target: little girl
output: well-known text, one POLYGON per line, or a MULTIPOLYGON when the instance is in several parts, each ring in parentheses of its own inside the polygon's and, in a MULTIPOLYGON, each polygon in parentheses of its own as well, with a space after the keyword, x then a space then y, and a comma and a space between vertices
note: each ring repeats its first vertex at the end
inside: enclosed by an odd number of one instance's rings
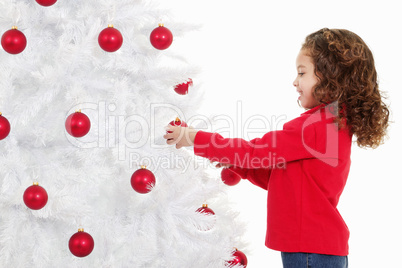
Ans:
POLYGON ((164 136, 168 144, 176 144, 176 148, 187 146, 194 146, 194 153, 218 163, 217 167, 224 166, 229 167, 243 178, 268 191, 266 247, 280 251, 284 268, 297 268, 301 267, 328 268, 348 267, 348 248, 349 230, 336 208, 349 173, 352 138, 355 134, 357 146, 375 148, 383 142, 388 124, 389 110, 383 102, 378 86, 377 77, 373 56, 370 50, 361 38, 348 30, 324 28, 307 36, 296 60, 297 76, 293 83, 299 95, 299 104, 307 110, 299 117, 284 124, 283 130, 267 132, 263 137, 247 141, 240 139, 227 139, 216 133, 198 131, 192 128, 168 126, 169 133, 164 136), (271 161, 272 155, 283 162, 271 161))

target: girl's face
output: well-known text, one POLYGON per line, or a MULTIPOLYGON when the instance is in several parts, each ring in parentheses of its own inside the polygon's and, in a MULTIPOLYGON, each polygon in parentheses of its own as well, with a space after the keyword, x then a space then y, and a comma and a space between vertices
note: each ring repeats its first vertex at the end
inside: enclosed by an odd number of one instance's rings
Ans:
POLYGON ((318 82, 318 77, 314 73, 314 65, 310 56, 308 56, 304 50, 301 50, 298 55, 296 60, 297 76, 293 83, 296 89, 299 94, 299 98, 300 104, 303 108, 308 109, 314 108, 316 106, 320 104, 313 96, 313 91, 314 87, 318 82))

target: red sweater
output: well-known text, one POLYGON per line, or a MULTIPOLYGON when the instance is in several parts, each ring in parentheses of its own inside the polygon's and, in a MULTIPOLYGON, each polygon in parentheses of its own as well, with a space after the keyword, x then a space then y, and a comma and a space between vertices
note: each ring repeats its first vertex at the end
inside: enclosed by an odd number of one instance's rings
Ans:
POLYGON ((334 116, 330 105, 320 105, 304 113, 299 117, 283 125, 283 130, 267 132, 263 137, 248 141, 241 139, 226 139, 218 134, 199 131, 196 135, 194 143, 194 151, 196 155, 204 157, 214 161, 233 164, 233 170, 245 179, 262 188, 268 190, 266 246, 272 249, 287 252, 303 252, 345 256, 348 255, 348 246, 349 230, 338 211, 336 207, 347 180, 350 166, 351 142, 352 137, 346 127, 338 131, 338 126, 334 122, 334 116))

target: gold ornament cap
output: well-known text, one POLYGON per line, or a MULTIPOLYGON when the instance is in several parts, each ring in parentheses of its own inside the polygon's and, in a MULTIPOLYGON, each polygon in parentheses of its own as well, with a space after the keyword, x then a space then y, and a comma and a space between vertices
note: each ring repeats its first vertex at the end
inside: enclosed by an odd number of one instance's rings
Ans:
POLYGON ((159 23, 158 26, 160 27, 164 27, 164 24, 163 23, 159 23))
POLYGON ((16 26, 12 26, 12 28, 10 29, 16 30, 19 28, 16 26))
POLYGON ((110 28, 114 28, 114 25, 112 24, 108 24, 109 29, 110 28))
POLYGON ((39 183, 38 182, 34 182, 33 185, 35 186, 39 186, 39 183))
POLYGON ((208 205, 207 204, 203 204, 202 207, 204 208, 208 208, 208 205))
POLYGON ((147 169, 145 165, 141 165, 141 169, 147 169))
POLYGON ((84 232, 84 228, 80 228, 79 227, 78 232, 84 232))

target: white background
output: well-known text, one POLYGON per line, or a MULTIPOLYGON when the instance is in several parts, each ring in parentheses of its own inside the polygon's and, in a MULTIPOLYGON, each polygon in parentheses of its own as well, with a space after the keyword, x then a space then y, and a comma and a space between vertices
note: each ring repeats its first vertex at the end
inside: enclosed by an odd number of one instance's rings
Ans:
MULTIPOLYGON (((402 62, 401 49, 402 39, 400 5, 395 1, 310 1, 274 1, 250 0, 246 1, 208 0, 199 1, 183 0, 171 0, 164 3, 169 9, 173 9, 176 19, 204 25, 199 30, 175 39, 174 45, 182 47, 188 58, 202 68, 201 76, 193 79, 195 83, 199 83, 197 88, 206 92, 204 101, 196 109, 207 116, 229 115, 235 123, 234 136, 248 139, 262 135, 264 131, 260 129, 253 134, 247 135, 243 131, 248 120, 255 120, 250 126, 261 127, 255 116, 259 115, 270 120, 272 129, 281 128, 284 122, 289 121, 304 111, 296 103, 298 95, 291 83, 296 76, 295 59, 305 36, 323 27, 348 29, 362 37, 371 49, 375 57, 380 87, 388 96, 386 103, 390 104, 392 122, 389 131, 389 138, 384 145, 375 150, 358 148, 355 144, 352 151, 352 165, 348 181, 338 207, 351 231, 349 263, 351 267, 396 267, 402 251, 402 207, 400 166, 402 166, 400 154, 402 133, 400 121, 402 114, 401 92, 402 62), (285 121, 276 119, 285 117, 285 121)), ((245 181, 227 190, 235 209, 240 211, 242 220, 247 224, 247 231, 242 239, 249 244, 244 250, 249 262, 248 268, 281 267, 280 253, 264 247, 266 220, 266 192, 245 181)))

